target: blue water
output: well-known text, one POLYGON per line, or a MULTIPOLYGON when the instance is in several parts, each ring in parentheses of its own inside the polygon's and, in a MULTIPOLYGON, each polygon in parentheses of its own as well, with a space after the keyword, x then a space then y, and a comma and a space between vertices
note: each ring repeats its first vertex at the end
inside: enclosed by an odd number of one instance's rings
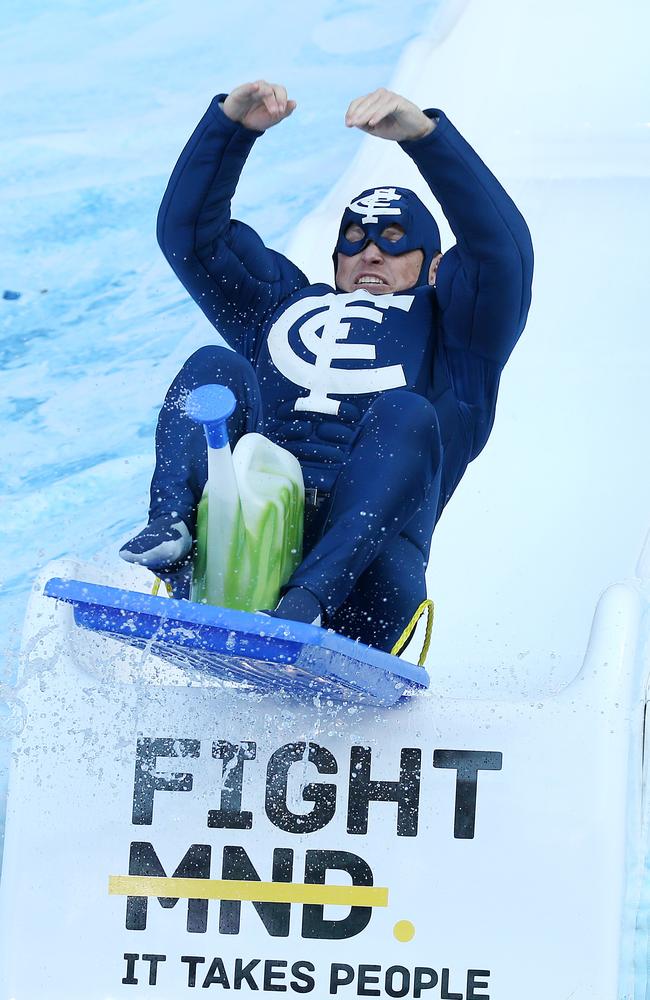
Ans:
MULTIPOLYGON (((281 7, 233 5, 202 0, 181 8, 174 2, 13 0, 3 5, 0 27, 3 127, 0 144, 0 297, 0 339, 0 492, 1 496, 0 694, 14 683, 26 598, 37 571, 57 556, 88 558, 119 543, 145 519, 155 420, 164 392, 183 360, 200 344, 212 340, 212 330, 172 274, 155 241, 155 215, 170 172, 183 145, 214 94, 259 76, 284 83, 299 106, 291 119, 267 133, 249 160, 233 210, 258 230, 268 244, 282 250, 302 216, 314 207, 346 168, 362 140, 342 125, 349 100, 389 82, 405 44, 425 28, 436 6, 425 0, 404 0, 398 19, 387 0, 317 0, 313 3, 283 2, 281 7)), ((0 741, 0 833, 3 828, 8 746, 0 741)))
POLYGON ((37 570, 50 559, 70 552, 86 558, 123 538, 143 518, 156 413, 166 385, 195 342, 210 340, 210 331, 162 258, 155 241, 155 213, 175 158, 214 93, 259 76, 285 82, 300 106, 292 119, 265 137, 247 167, 234 208, 273 246, 282 250, 298 220, 320 200, 352 158, 360 140, 341 125, 350 99, 389 81, 404 44, 425 26, 434 6, 421 0, 407 0, 396 20, 388 3, 349 2, 283 3, 281 9, 256 8, 254 33, 246 6, 202 2, 181 13, 174 2, 29 2, 3 5, 0 50, 4 68, 0 271, 2 288, 21 297, 0 299, 0 355, 2 361, 0 489, 3 495, 2 683, 12 683, 26 595, 37 570))

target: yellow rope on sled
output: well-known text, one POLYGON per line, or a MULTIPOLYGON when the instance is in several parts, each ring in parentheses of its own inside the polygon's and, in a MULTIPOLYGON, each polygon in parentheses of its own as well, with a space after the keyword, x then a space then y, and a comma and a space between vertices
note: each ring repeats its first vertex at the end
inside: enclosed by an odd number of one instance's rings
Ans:
POLYGON ((414 633, 416 627, 423 614, 427 611, 427 620, 425 636, 422 650, 418 659, 418 666, 424 666, 430 644, 434 615, 434 602, 430 599, 426 599, 420 604, 391 651, 391 655, 400 656, 410 641, 414 633))
MULTIPOLYGON (((162 581, 163 582, 160 578, 156 576, 154 582, 152 589, 152 595, 157 596, 159 592, 162 581)), ((167 582, 165 582, 165 586, 168 598, 172 596, 172 590, 171 585, 167 582)))

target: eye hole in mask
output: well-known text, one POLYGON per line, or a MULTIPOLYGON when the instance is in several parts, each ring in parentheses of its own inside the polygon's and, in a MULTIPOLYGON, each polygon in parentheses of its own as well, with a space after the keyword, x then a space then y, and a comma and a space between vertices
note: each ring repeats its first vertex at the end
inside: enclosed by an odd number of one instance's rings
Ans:
MULTIPOLYGON (((406 231, 398 224, 394 223, 385 227, 381 234, 381 238, 385 239, 392 243, 396 243, 404 237, 406 231)), ((360 243, 366 239, 366 234, 361 226, 353 223, 347 227, 344 233, 345 239, 352 243, 360 243)))

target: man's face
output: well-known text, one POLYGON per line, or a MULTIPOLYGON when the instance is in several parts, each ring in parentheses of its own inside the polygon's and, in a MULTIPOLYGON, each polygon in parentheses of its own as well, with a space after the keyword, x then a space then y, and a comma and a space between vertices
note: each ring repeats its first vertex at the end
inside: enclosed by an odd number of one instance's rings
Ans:
MULTIPOLYGON (((414 287, 417 283, 425 254, 420 250, 413 250, 393 255, 384 252, 371 241, 362 251, 353 255, 337 253, 336 284, 342 291, 351 292, 363 289, 375 295, 407 290, 414 287)), ((388 224, 380 235, 387 240, 397 245, 405 232, 399 224, 388 224)), ((345 231, 345 238, 351 242, 361 244, 367 238, 361 226, 351 223, 345 231)))

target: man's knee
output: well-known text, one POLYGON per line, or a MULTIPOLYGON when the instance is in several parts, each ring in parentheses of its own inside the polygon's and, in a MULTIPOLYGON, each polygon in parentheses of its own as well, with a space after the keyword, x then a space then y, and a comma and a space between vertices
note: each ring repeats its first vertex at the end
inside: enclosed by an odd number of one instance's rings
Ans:
POLYGON ((396 389, 381 394, 371 405, 368 412, 375 418, 384 435, 397 438, 404 448, 416 451, 423 455, 427 452, 434 463, 439 462, 442 454, 442 448, 439 422, 435 406, 426 398, 408 390, 396 389))
POLYGON ((247 379, 254 375, 253 368, 245 358, 228 348, 218 345, 207 345, 200 348, 190 356, 183 367, 185 371, 190 372, 199 385, 222 380, 229 381, 234 378, 239 380, 243 377, 247 379))

